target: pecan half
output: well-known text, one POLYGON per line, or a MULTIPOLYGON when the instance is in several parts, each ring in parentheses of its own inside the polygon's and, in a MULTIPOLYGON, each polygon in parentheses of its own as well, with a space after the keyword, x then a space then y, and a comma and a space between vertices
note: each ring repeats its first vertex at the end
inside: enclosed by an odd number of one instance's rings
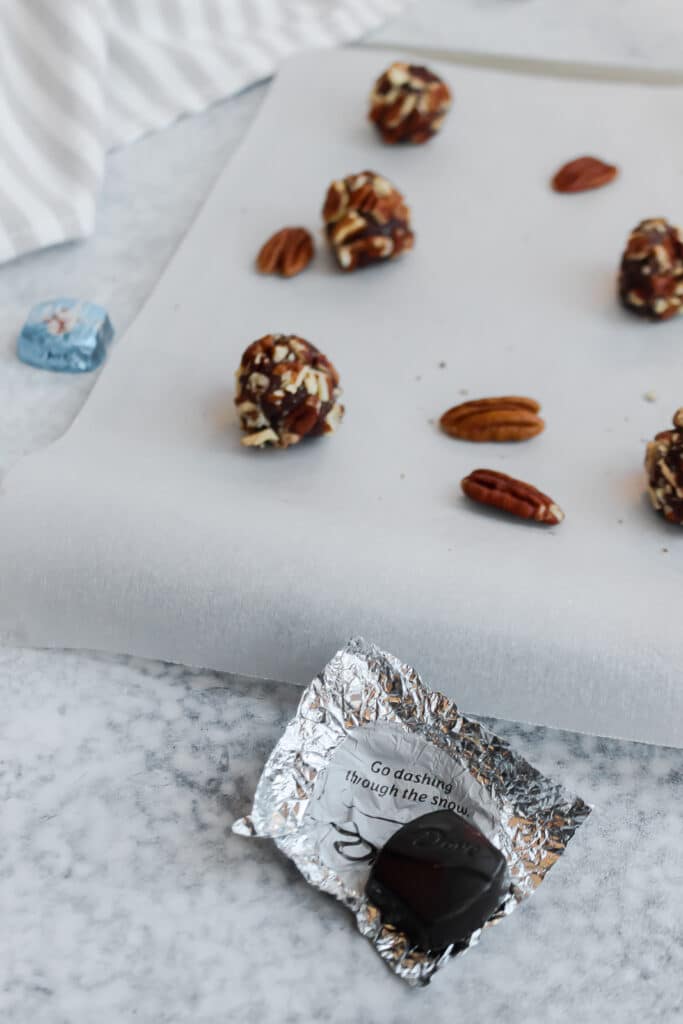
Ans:
POLYGON ((440 419, 440 426, 449 436, 476 442, 505 442, 526 440, 542 432, 545 426, 544 421, 537 415, 540 409, 539 403, 530 398, 514 396, 502 396, 469 401, 460 404, 446 411, 440 419))
POLYGON ((311 260, 314 253, 314 245, 312 236, 306 229, 299 227, 284 227, 267 240, 260 250, 257 259, 257 267, 260 272, 266 274, 279 274, 285 277, 294 276, 304 270, 311 260))
POLYGON ((556 525, 564 519, 564 513, 552 499, 529 484, 496 471, 485 469, 476 469, 461 481, 462 490, 468 498, 477 502, 494 506, 510 514, 526 519, 531 519, 543 524, 556 525))
POLYGON ((592 156, 584 156, 568 162, 557 171, 552 180, 552 186, 555 191, 563 193, 573 193, 601 187, 611 182, 618 175, 618 168, 592 156))

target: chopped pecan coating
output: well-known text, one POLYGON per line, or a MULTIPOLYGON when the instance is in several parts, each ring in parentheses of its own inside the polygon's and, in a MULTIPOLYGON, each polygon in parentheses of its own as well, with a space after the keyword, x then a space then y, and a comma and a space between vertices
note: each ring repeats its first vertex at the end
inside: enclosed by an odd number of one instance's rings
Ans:
POLYGON ((681 312, 683 299, 683 240, 679 229, 662 218, 644 220, 632 231, 622 258, 619 280, 619 294, 623 305, 635 314, 655 320, 665 320, 681 312))
POLYGON ((413 247, 414 237, 410 224, 410 212, 403 197, 387 179, 369 170, 332 182, 327 193, 322 213, 328 238, 341 270, 352 271, 380 261, 388 260, 413 247))
POLYGON ((343 417, 344 407, 337 401, 341 394, 338 374, 332 363, 310 343, 294 335, 269 334, 252 343, 245 351, 236 374, 236 391, 235 402, 244 434, 242 444, 252 447, 271 446, 285 449, 305 438, 333 432, 343 417))
POLYGON ((657 434, 647 447, 645 461, 645 465, 648 476, 648 490, 653 507, 670 522, 679 525, 683 525, 683 408, 676 410, 673 419, 674 429, 665 430, 657 434))
POLYGON ((439 131, 452 102, 450 89, 442 79, 424 67, 396 61, 378 79, 371 94, 369 118, 377 127, 384 141, 391 144, 407 142, 417 144, 424 143, 439 131))

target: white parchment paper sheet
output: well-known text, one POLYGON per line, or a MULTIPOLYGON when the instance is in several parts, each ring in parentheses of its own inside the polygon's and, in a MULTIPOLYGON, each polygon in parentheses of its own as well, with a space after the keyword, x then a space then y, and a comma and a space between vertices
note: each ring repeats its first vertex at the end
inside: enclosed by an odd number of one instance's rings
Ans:
POLYGON ((683 744, 683 645, 679 620, 682 537, 652 513, 644 496, 643 444, 682 402, 683 321, 653 326, 626 315, 615 302, 615 269, 628 231, 642 217, 663 215, 683 222, 683 139, 678 131, 683 95, 678 89, 557 81, 446 66, 442 70, 454 87, 455 108, 441 136, 425 147, 385 148, 365 121, 366 94, 387 55, 343 52, 309 55, 285 66, 242 149, 226 170, 136 323, 114 346, 109 365, 75 424, 60 442, 19 464, 3 481, 0 502, 0 627, 7 642, 100 648, 306 683, 347 636, 360 632, 418 666, 427 681, 457 698, 468 711, 662 743, 683 744), (299 332, 332 357, 341 372, 348 417, 337 435, 281 453, 242 449, 232 406, 234 372, 244 345, 267 331, 299 332), (301 277, 288 281, 256 275, 252 259, 265 237, 284 223, 316 226, 328 180, 368 166, 386 174, 404 191, 413 208, 417 248, 395 264, 348 276, 337 273, 321 240, 317 260, 301 277), (434 421, 467 391, 470 397, 518 392, 542 399, 547 431, 524 446, 469 445, 443 437, 434 421), (553 496, 568 514, 560 528, 547 530, 471 506, 459 495, 459 479, 480 464, 525 478, 553 496), (559 197, 546 184, 559 164, 585 152, 619 163, 623 175, 606 190, 559 197))

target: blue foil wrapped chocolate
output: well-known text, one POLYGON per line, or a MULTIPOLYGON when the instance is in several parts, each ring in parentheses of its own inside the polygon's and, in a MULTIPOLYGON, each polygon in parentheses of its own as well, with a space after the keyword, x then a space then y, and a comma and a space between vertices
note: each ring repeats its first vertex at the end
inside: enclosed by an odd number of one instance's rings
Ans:
POLYGON ((59 298, 38 303, 31 311, 18 339, 17 352, 20 359, 30 365, 54 371, 78 373, 96 369, 104 360, 107 347, 114 334, 114 330, 106 310, 99 305, 71 298, 59 298))

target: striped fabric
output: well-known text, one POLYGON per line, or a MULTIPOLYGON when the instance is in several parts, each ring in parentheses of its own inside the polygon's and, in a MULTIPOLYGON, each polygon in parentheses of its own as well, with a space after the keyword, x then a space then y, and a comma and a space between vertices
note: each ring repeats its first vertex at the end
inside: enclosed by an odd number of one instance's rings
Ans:
POLYGON ((405 0, 0 0, 0 263, 38 248, 89 235, 94 229, 97 193, 103 176, 105 151, 165 126, 181 115, 203 110, 213 102, 271 74, 282 59, 302 49, 329 46, 358 37, 404 6, 405 0))

